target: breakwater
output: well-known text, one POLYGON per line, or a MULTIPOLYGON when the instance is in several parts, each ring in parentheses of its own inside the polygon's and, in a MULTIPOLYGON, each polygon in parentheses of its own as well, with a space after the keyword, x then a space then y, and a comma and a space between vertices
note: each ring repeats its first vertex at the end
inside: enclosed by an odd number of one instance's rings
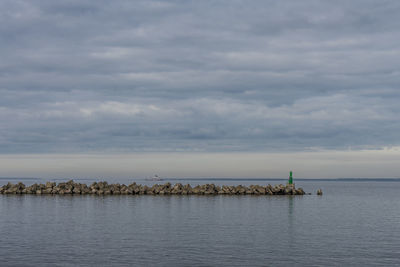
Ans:
POLYGON ((157 184, 150 186, 133 183, 128 185, 120 184, 109 184, 106 182, 95 182, 90 185, 75 182, 71 180, 69 181, 56 184, 55 182, 47 182, 44 184, 35 184, 27 186, 20 182, 16 184, 8 183, 0 188, 0 194, 33 194, 40 195, 44 194, 57 195, 141 195, 302 195, 306 194, 302 188, 295 188, 294 184, 288 185, 284 185, 280 184, 275 186, 269 185, 264 186, 260 185, 255 185, 245 186, 241 185, 233 186, 217 186, 214 184, 208 184, 198 185, 193 187, 188 184, 184 185, 179 183, 172 185, 171 183, 157 184))

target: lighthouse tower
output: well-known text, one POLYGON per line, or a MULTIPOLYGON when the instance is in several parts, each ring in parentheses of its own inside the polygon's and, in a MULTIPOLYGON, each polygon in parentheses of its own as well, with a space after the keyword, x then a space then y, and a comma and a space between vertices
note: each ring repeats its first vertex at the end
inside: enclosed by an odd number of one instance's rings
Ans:
POLYGON ((290 176, 289 177, 288 184, 291 185, 293 184, 293 175, 292 177, 293 173, 294 172, 290 171, 290 176))

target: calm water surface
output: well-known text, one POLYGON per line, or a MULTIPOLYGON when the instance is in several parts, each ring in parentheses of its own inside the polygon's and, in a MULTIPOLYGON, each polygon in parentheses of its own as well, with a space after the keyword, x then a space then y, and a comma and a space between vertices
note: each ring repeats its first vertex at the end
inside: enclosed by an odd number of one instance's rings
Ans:
MULTIPOLYGON (((376 265, 389 266, 400 265, 400 182, 297 181, 297 185, 314 194, 306 196, 192 196, 68 196, 0 195, 0 266, 7 266, 217 266, 264 266, 268 265, 283 266, 291 265, 324 266, 359 266, 376 265), (325 194, 319 198, 314 192, 321 187, 325 194)), ((216 184, 276 184, 280 181, 232 181, 228 182, 215 180, 216 184)), ((202 182, 196 181, 191 184, 197 184, 202 182)))

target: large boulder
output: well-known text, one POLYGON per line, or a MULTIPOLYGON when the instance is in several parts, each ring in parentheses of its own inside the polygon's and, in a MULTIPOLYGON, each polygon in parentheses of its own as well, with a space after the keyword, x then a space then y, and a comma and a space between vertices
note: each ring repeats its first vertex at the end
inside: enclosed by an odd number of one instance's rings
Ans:
POLYGON ((45 187, 48 188, 52 188, 56 186, 56 183, 54 182, 46 182, 45 187))

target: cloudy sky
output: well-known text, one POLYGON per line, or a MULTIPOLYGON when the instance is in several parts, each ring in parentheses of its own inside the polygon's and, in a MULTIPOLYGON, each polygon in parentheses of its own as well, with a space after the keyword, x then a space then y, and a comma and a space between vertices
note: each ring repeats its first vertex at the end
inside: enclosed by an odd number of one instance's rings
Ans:
MULTIPOLYGON (((71 157, 75 160, 84 155, 88 166, 92 155, 110 156, 109 166, 115 166, 120 154, 137 161, 137 155, 148 160, 138 175, 155 172, 153 164, 165 165, 170 154, 178 161, 189 155, 197 155, 189 165, 200 170, 192 176, 235 176, 232 157, 247 158, 282 158, 281 166, 299 164, 294 154, 302 156, 303 176, 357 176, 356 169, 343 173, 331 168, 312 170, 320 153, 336 162, 333 166, 341 167, 337 160, 362 156, 369 159, 357 167, 367 167, 364 177, 371 174, 371 164, 383 161, 388 155, 399 158, 400 68, 400 2, 395 0, 319 1, 315 0, 249 1, 197 1, 51 0, 1 0, 0 7, 0 165, 5 171, 1 175, 27 175, 33 168, 21 171, 21 165, 31 166, 33 158, 43 160, 42 165, 56 153, 62 162, 71 157), (226 162, 212 167, 213 159, 226 162)), ((282 169, 271 169, 269 161, 257 160, 237 168, 245 171, 252 165, 251 177, 277 176, 282 169)), ((44 166, 33 175, 63 175, 68 173, 47 170, 44 166)), ((392 163, 382 177, 396 176, 396 162, 392 163)), ((164 169, 170 176, 191 174, 177 170, 164 169)), ((90 175, 74 165, 70 173, 90 175)), ((124 175, 133 170, 127 167, 124 175)))

